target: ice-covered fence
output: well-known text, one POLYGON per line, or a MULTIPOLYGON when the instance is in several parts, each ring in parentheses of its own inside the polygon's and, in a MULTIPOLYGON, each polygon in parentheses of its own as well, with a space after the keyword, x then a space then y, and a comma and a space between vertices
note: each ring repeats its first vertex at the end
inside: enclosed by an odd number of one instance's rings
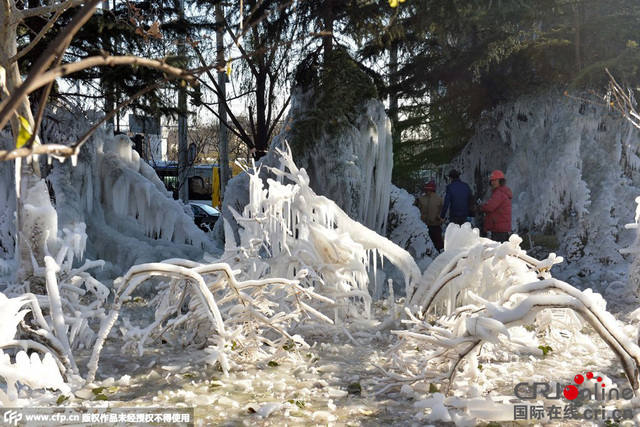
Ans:
POLYGON ((274 178, 261 179, 259 170, 250 173, 250 200, 241 214, 234 210, 233 214, 240 227, 240 248, 227 248, 229 252, 253 248, 254 254, 250 258, 262 264, 259 268, 256 264, 244 271, 261 271, 269 277, 295 277, 301 270, 307 273, 302 283, 315 287, 317 292, 336 301, 335 314, 337 320, 356 308, 354 301, 362 301, 361 313, 368 315, 372 295, 380 296, 383 284, 376 276, 379 261, 386 258, 403 272, 406 287, 411 287, 420 276, 420 271, 409 253, 380 235, 353 220, 330 199, 316 195, 309 185, 309 178, 305 170, 296 166, 288 149, 275 151, 280 159, 280 167, 268 169, 274 178))
MULTIPOLYGON (((449 391, 465 359, 471 360, 467 364, 467 374, 475 378, 478 374, 476 358, 482 345, 488 343, 498 346, 510 346, 513 353, 524 348, 541 353, 533 343, 535 336, 514 338, 511 331, 513 327, 534 324, 538 333, 558 326, 557 310, 562 309, 577 313, 590 324, 617 356, 635 394, 640 391, 638 372, 640 365, 640 348, 625 335, 619 321, 606 310, 606 304, 600 295, 589 290, 581 291, 566 283, 551 277, 549 270, 558 260, 553 254, 545 260, 539 261, 527 256, 518 247, 520 240, 517 236, 502 244, 479 238, 470 228, 448 228, 446 245, 458 248, 440 266, 439 271, 425 289, 418 288, 411 299, 415 311, 406 308, 408 330, 394 331, 401 339, 394 349, 391 365, 388 369, 382 368, 389 382, 385 389, 421 381, 443 384, 445 394, 449 391), (491 280, 485 281, 474 276, 474 272, 485 272, 489 266, 493 275, 491 280), (445 314, 439 318, 430 314, 432 307, 445 314), (491 300, 481 297, 477 292, 485 292, 491 300), (468 288, 464 290, 460 281, 465 281, 468 288)), ((566 328, 564 336, 555 335, 556 339, 566 344, 567 337, 579 345, 585 345, 585 338, 580 332, 582 325, 570 319, 560 326, 566 328)), ((562 348, 562 344, 554 343, 555 349, 562 348)), ((550 333, 547 338, 553 339, 554 335, 550 333)))

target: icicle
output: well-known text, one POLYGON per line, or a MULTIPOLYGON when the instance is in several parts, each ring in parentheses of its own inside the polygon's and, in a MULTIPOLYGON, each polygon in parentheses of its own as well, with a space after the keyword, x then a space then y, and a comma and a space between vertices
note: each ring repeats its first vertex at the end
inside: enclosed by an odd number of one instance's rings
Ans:
POLYGON ((21 187, 21 171, 22 159, 19 158, 15 160, 15 182, 16 198, 20 199, 21 195, 20 189, 21 187))
POLYGON ((93 176, 87 168, 83 168, 85 184, 84 190, 82 194, 86 201, 86 208, 88 213, 93 213, 93 197, 94 193, 93 182, 93 176))
MULTIPOLYGON (((382 293, 377 279, 377 258, 378 258, 376 249, 375 248, 370 251, 369 252, 371 260, 372 266, 373 281, 375 285, 375 289, 374 293, 376 300, 380 297, 382 293)), ((366 264, 369 265, 369 262, 366 264)))
POLYGON ((66 355, 69 359, 74 370, 77 370, 68 339, 60 295, 56 275, 60 268, 50 256, 45 256, 46 274, 46 279, 47 295, 49 300, 51 312, 51 316, 53 323, 56 337, 62 345, 66 355))
MULTIPOLYGON (((259 239, 271 256, 265 259, 272 274, 291 274, 295 271, 312 271, 307 275, 313 282, 321 283, 324 290, 332 289, 344 296, 346 304, 334 307, 334 319, 338 320, 355 309, 365 316, 370 316, 371 300, 369 293, 370 274, 376 282, 370 287, 377 298, 381 292, 382 287, 378 280, 378 253, 389 258, 407 274, 407 283, 417 280, 420 274, 412 259, 406 252, 375 233, 352 220, 331 201, 314 193, 308 185, 309 179, 304 169, 298 169, 293 162, 289 153, 285 152, 279 157, 286 171, 272 169, 277 180, 268 180, 268 189, 263 189, 256 172, 248 177, 250 190, 249 199, 242 216, 234 212, 234 216, 242 227, 239 231, 242 246, 249 248, 249 243, 259 239), (286 185, 282 183, 285 176, 291 181, 286 185)), ((253 263, 251 268, 244 271, 257 271, 253 263)), ((226 250, 237 250, 228 246, 226 250)))

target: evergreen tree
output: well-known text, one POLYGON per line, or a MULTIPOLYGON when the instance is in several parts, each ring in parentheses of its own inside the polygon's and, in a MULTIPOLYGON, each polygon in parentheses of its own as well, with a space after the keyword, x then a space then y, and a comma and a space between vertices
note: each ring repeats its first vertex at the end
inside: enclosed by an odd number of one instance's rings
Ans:
MULTIPOLYGON (((81 29, 72 41, 62 61, 69 63, 103 52, 115 55, 132 55, 162 59, 168 64, 182 67, 187 65, 189 58, 179 56, 176 41, 180 39, 195 39, 203 29, 211 30, 214 24, 206 14, 181 18, 179 11, 179 0, 142 0, 138 1, 114 2, 109 9, 100 8, 81 29)), ((162 81, 166 77, 160 72, 143 67, 119 66, 86 69, 65 78, 71 88, 81 86, 85 89, 72 93, 51 92, 53 97, 66 96, 97 98, 106 98, 103 108, 108 112, 116 105, 128 100, 142 88, 162 81)), ((155 116, 176 113, 173 91, 154 90, 133 101, 127 109, 155 116)), ((24 75, 46 47, 70 21, 77 9, 73 8, 65 12, 45 35, 38 45, 23 57, 20 64, 24 75)), ((27 46, 31 41, 32 35, 42 23, 34 19, 25 22, 18 42, 20 46, 27 46)), ((198 92, 191 92, 193 96, 198 97, 198 92)))
POLYGON ((398 136, 395 140, 394 155, 395 161, 394 182, 405 187, 427 166, 448 163, 466 144, 483 112, 506 100, 550 86, 558 87, 601 89, 609 80, 603 68, 608 67, 628 81, 637 81, 637 36, 638 6, 632 1, 606 3, 589 0, 570 2, 553 0, 484 2, 436 0, 425 2, 410 1, 401 4, 398 12, 380 20, 387 26, 377 25, 387 31, 381 34, 372 32, 361 52, 365 58, 384 58, 392 48, 398 49, 397 75, 388 77, 388 81, 396 83, 387 88, 400 99, 397 116, 398 136))

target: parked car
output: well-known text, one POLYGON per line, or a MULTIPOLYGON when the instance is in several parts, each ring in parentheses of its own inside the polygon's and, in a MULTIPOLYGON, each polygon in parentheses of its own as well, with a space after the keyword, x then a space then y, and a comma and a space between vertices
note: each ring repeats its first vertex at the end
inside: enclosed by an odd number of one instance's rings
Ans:
POLYGON ((220 212, 216 209, 212 207, 205 204, 197 203, 189 203, 193 213, 194 217, 195 224, 204 231, 207 232, 213 229, 214 224, 216 223, 220 216, 220 212))

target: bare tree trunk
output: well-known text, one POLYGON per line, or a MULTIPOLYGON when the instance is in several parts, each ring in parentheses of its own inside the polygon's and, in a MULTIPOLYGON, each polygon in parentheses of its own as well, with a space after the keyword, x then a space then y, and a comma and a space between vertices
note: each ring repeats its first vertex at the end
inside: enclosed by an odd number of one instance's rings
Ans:
POLYGON ((574 6, 575 16, 575 41, 574 39, 575 47, 575 55, 576 71, 578 72, 582 69, 581 62, 581 42, 580 38, 581 8, 581 4, 577 4, 574 6))
MULTIPOLYGON (((178 107, 179 111, 178 124, 178 178, 179 198, 184 204, 188 204, 189 196, 189 183, 187 177, 187 169, 189 165, 188 156, 188 147, 187 132, 188 128, 187 117, 188 112, 187 108, 187 96, 186 87, 180 86, 178 96, 178 107)), ((186 58, 186 42, 184 34, 180 34, 179 39, 178 51, 181 58, 186 58)), ((184 0, 179 0, 180 14, 180 18, 184 20, 184 0)))
MULTIPOLYGON (((220 192, 221 200, 224 204, 224 194, 228 183, 231 178, 231 171, 229 165, 228 140, 227 117, 227 111, 225 107, 226 101, 226 77, 224 69, 219 69, 217 74, 218 90, 218 116, 220 124, 219 143, 219 148, 220 156, 219 160, 220 174, 220 192)), ((224 18, 223 5, 219 3, 216 6, 216 23, 218 27, 216 35, 217 57, 217 65, 221 68, 225 65, 224 50, 224 30, 223 32, 224 18)))
POLYGON ((333 43, 333 33, 334 29, 335 15, 333 11, 333 0, 325 0, 325 5, 323 8, 322 15, 324 30, 328 34, 323 36, 322 44, 323 44, 324 60, 326 64, 330 55, 332 51, 333 43))
MULTIPOLYGON (((16 189, 17 204, 16 235, 16 255, 19 267, 16 281, 22 282, 33 277, 33 268, 31 260, 31 251, 37 261, 43 263, 44 255, 44 248, 37 244, 38 239, 33 236, 27 236, 23 234, 24 227, 23 202, 29 190, 40 178, 38 163, 33 161, 30 166, 24 159, 16 159, 17 175, 19 172, 19 185, 16 189)), ((16 18, 17 10, 14 3, 9 0, 0 0, 0 14, 2 21, 0 28, 0 64, 6 71, 6 83, 8 92, 12 93, 16 87, 20 86, 22 82, 17 61, 10 61, 17 54, 17 28, 20 20, 16 18)), ((19 129, 19 122, 18 115, 24 117, 33 126, 34 120, 30 108, 29 100, 26 96, 17 107, 16 115, 11 118, 11 129, 14 136, 18 135, 19 129)))
POLYGON ((398 124, 398 99, 397 88, 398 80, 397 76, 398 68, 398 42, 394 41, 391 45, 389 52, 390 53, 389 64, 389 114, 392 125, 392 136, 394 143, 399 141, 398 124))
MULTIPOLYGON (((0 64, 6 71, 6 79, 7 89, 11 94, 15 88, 21 85, 22 81, 19 70, 17 61, 10 62, 11 58, 17 54, 17 34, 18 20, 14 17, 17 10, 14 3, 9 0, 0 0, 0 15, 2 18, 2 25, 0 25, 0 64)), ((17 109, 17 114, 29 120, 33 124, 33 117, 30 108, 29 102, 26 97, 17 109)), ((11 128, 14 135, 18 135, 19 125, 18 117, 14 115, 11 119, 11 128)))
POLYGON ((266 97, 266 85, 267 71, 261 63, 258 67, 259 72, 256 76, 256 133, 254 137, 256 152, 254 156, 255 160, 257 160, 266 155, 268 147, 268 131, 266 117, 268 107, 266 97))
MULTIPOLYGON (((104 113, 107 114, 114 110, 116 105, 115 88, 112 82, 110 82, 108 78, 102 77, 102 86, 105 91, 104 95, 105 103, 104 113)), ((114 51, 111 38, 109 35, 101 34, 103 49, 113 55, 113 51, 114 51)), ((114 132, 116 130, 115 121, 113 117, 106 122, 110 126, 114 132)), ((110 5, 108 0, 107 1, 103 1, 102 6, 103 11, 110 11, 110 5)))

